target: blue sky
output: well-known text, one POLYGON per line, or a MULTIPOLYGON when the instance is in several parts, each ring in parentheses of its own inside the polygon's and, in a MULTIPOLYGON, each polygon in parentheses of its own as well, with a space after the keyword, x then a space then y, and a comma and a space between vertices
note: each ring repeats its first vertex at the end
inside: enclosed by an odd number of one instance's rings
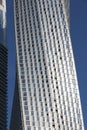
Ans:
MULTIPOLYGON (((71 0, 70 18, 71 37, 72 41, 73 48, 75 59, 76 66, 78 78, 79 86, 80 93, 82 106, 84 119, 85 127, 86 130, 87 128, 87 56, 86 58, 87 54, 87 0, 71 0)), ((7 35, 8 53, 8 72, 8 100, 9 98, 8 107, 8 122, 10 122, 11 109, 12 105, 13 94, 14 90, 15 82, 15 63, 16 59, 15 48, 14 28, 13 11, 13 5, 12 0, 7 0, 7 35)))
POLYGON ((86 130, 87 130, 87 0, 71 0, 71 15, 70 19, 71 25, 71 36, 73 48, 75 60, 77 72, 79 86, 81 99, 83 112, 85 127, 86 130))

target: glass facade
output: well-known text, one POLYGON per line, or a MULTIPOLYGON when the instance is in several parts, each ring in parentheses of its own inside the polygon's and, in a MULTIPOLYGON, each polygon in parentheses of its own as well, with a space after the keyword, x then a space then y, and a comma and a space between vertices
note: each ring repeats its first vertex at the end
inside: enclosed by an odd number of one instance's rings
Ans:
MULTIPOLYGON (((21 110, 20 108, 21 114, 21 118, 22 118, 21 122, 23 130, 84 130, 81 106, 77 79, 73 54, 70 37, 68 22, 67 18, 69 18, 68 12, 69 8, 68 4, 64 4, 70 1, 56 0, 18 0, 14 0, 14 9, 15 31, 16 40, 17 62, 17 71, 18 77, 17 75, 19 95, 21 110)), ((12 127, 17 120, 13 120, 15 121, 11 122, 11 130, 19 130, 12 127)), ((12 115, 12 120, 14 117, 12 115)), ((14 108, 15 104, 13 107, 14 108)))
POLYGON ((7 130, 7 48, 5 48, 1 43, 0 45, 0 130, 7 130))

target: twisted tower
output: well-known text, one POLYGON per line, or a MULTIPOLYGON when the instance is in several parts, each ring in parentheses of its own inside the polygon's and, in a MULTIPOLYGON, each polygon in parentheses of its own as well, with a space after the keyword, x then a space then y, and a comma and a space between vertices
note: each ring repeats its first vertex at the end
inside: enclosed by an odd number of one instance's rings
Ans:
POLYGON ((59 0, 14 0, 14 5, 15 33, 16 43, 17 65, 17 79, 14 99, 12 115, 11 126, 11 130, 84 130, 82 114, 79 91, 74 60, 71 42, 69 28, 69 1, 59 0))

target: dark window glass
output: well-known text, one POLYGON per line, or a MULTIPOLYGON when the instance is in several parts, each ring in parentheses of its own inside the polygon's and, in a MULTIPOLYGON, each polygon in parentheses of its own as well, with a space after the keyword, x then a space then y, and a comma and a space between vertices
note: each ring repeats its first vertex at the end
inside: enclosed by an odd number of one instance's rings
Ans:
POLYGON ((0 0, 0 4, 2 5, 2 0, 0 0))

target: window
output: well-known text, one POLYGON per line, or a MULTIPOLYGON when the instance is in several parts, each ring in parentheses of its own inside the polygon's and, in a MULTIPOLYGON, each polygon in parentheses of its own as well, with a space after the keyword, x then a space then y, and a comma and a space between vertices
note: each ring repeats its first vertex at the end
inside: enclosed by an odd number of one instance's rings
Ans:
POLYGON ((0 4, 2 5, 2 0, 0 0, 0 4))

